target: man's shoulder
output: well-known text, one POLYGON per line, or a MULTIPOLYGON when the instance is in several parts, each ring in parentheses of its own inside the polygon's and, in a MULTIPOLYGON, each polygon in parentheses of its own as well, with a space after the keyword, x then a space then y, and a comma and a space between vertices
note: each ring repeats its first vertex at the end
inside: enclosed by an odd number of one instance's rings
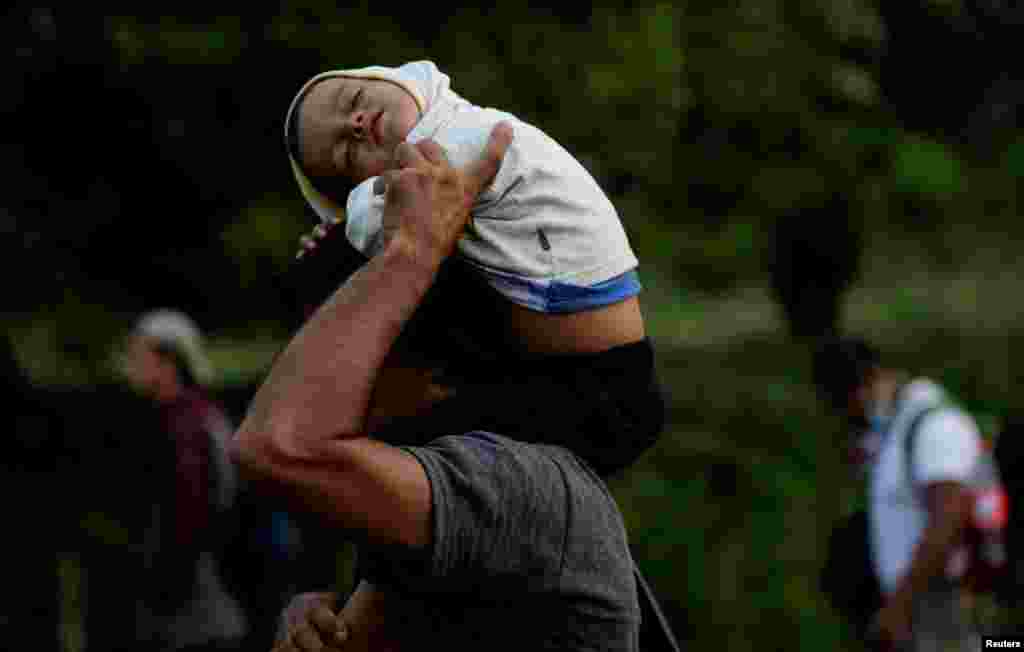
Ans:
POLYGON ((456 630, 481 632, 481 640, 492 640, 493 627, 478 627, 494 615, 507 624, 510 619, 524 624, 521 634, 532 643, 516 649, 552 648, 546 642, 556 639, 586 640, 597 648, 598 640, 628 640, 637 627, 638 617, 633 567, 621 515, 600 479, 570 451, 562 447, 521 441, 487 431, 473 431, 436 438, 422 446, 404 447, 421 462, 431 482, 434 517, 434 538, 425 567, 419 557, 406 564, 402 554, 380 550, 372 579, 396 586, 430 602, 456 630), (451 621, 458 613, 458 627, 451 621))
POLYGON ((439 437, 421 446, 406 448, 418 457, 438 457, 493 470, 508 472, 512 470, 546 480, 551 483, 576 485, 578 476, 589 482, 598 480, 596 475, 573 452, 561 446, 526 441, 483 430, 474 430, 458 434, 439 437))
POLYGON ((981 448, 982 437, 978 426, 969 413, 962 408, 951 403, 939 403, 920 410, 908 426, 906 445, 910 449, 918 481, 933 482, 943 480, 965 480, 973 470, 981 448))

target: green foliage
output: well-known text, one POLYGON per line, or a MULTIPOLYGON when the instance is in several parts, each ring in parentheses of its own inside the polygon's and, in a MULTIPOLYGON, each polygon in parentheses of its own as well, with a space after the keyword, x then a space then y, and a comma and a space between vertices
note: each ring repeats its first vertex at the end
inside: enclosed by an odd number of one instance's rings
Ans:
POLYGON ((1016 177, 1024 177, 1024 141, 1020 141, 1009 144, 1005 156, 1005 165, 1010 174, 1016 177))
POLYGON ((151 58, 174 64, 193 64, 224 65, 229 64, 240 56, 246 45, 246 34, 242 31, 239 17, 219 16, 209 23, 201 24, 189 23, 172 16, 164 16, 158 22, 145 23, 132 16, 107 17, 107 28, 108 37, 117 49, 125 65, 141 65, 151 58))
POLYGON ((943 196, 959 191, 963 186, 961 167, 959 160, 950 148, 937 143, 919 140, 901 143, 896 150, 894 164, 895 187, 901 191, 943 196))
POLYGON ((226 226, 220 235, 226 254, 236 261, 242 285, 247 286, 283 272, 292 261, 299 248, 299 237, 310 229, 295 220, 282 218, 288 212, 288 203, 278 198, 256 200, 230 224, 226 226))
MULTIPOLYGON (((1020 380, 1009 355, 1019 343, 1018 260, 1020 176, 1024 175, 1024 141, 1017 130, 998 143, 996 163, 981 161, 961 143, 900 118, 886 102, 878 60, 890 35, 875 3, 859 0, 799 4, 780 0, 694 1, 597 8, 577 19, 510 1, 483 9, 401 8, 382 13, 366 2, 353 6, 303 0, 225 17, 211 10, 180 16, 134 14, 99 18, 78 41, 58 12, 59 58, 75 60, 108 47, 111 60, 100 79, 142 98, 101 142, 145 175, 127 180, 110 173, 77 195, 60 180, 34 171, 14 235, 27 234, 11 251, 38 251, 27 246, 50 235, 37 224, 61 222, 54 256, 16 278, 54 278, 52 294, 41 298, 14 334, 20 361, 44 384, 85 383, 109 360, 109 345, 141 304, 164 301, 165 294, 121 290, 116 283, 139 274, 131 264, 87 267, 79 259, 96 249, 112 260, 133 247, 141 251, 130 263, 180 264, 169 277, 177 296, 208 293, 221 327, 213 353, 228 385, 258 378, 281 343, 280 325, 273 323, 270 278, 288 265, 300 234, 313 223, 288 171, 280 141, 283 113, 297 86, 320 70, 431 58, 452 77, 454 88, 473 102, 510 111, 540 126, 580 158, 612 195, 641 262, 648 326, 659 344, 662 379, 670 394, 669 427, 662 442, 614 486, 641 564, 668 600, 687 609, 692 649, 855 649, 836 617, 823 604, 815 589, 818 556, 831 518, 863 496, 842 476, 837 423, 818 412, 807 374, 806 350, 784 338, 778 311, 765 291, 765 235, 774 223, 835 193, 849 198, 854 220, 868 232, 864 282, 848 303, 846 327, 880 338, 905 364, 943 380, 979 417, 988 434, 1015 403, 1020 380), (125 207, 131 186, 154 178, 162 198, 187 197, 172 209, 152 208, 154 190, 145 186, 145 212, 125 207), (131 141, 153 142, 145 157, 120 151, 131 141), (114 236, 142 231, 150 241, 112 244, 114 236)), ((116 522, 93 517, 82 525, 112 545, 124 540, 116 522)), ((946 17, 959 15, 961 2, 928 3, 946 17)), ((76 162, 71 179, 88 166, 76 162)))

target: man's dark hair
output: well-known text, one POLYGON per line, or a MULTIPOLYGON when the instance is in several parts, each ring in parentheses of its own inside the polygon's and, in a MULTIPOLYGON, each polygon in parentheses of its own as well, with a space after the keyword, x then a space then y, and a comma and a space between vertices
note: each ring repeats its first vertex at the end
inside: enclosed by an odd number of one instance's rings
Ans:
POLYGON ((814 352, 813 371, 814 382, 822 397, 835 408, 840 409, 845 407, 851 392, 865 383, 870 375, 880 365, 880 353, 864 339, 855 337, 831 337, 821 341, 814 352))
MULTIPOLYGON (((458 257, 451 257, 443 263, 431 287, 405 326, 393 348, 407 363, 426 368, 442 368, 451 380, 477 378, 483 375, 499 373, 518 355, 503 320, 497 303, 504 300, 458 257)), ((355 248, 346 237, 344 225, 336 225, 319 243, 316 250, 305 255, 280 277, 278 285, 291 309, 290 327, 297 328, 347 279, 368 261, 367 257, 355 248)))

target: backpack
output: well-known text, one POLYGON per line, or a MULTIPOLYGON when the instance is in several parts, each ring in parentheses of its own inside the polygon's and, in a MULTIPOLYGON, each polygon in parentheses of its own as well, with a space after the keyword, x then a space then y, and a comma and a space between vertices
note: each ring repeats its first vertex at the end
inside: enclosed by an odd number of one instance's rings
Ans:
MULTIPOLYGON (((965 557, 961 558, 962 579, 973 591, 983 593, 992 592, 1008 568, 1006 533, 1009 517, 1009 496, 1001 478, 1001 474, 991 447, 984 441, 982 451, 974 469, 966 483, 971 500, 971 505, 963 536, 965 557)), ((912 456, 921 424, 932 414, 948 407, 943 405, 935 405, 924 409, 917 413, 909 424, 904 445, 905 471, 913 486, 912 456)))
POLYGON ((870 525, 866 509, 861 508, 841 519, 833 528, 828 539, 825 562, 819 576, 819 588, 830 604, 854 629, 859 638, 864 638, 875 614, 883 603, 882 590, 873 566, 869 545, 870 525))
POLYGON ((1007 554, 1007 569, 997 581, 994 594, 998 602, 1009 607, 1017 606, 1024 598, 1024 554, 1024 511, 1020 507, 1024 502, 1024 476, 1019 470, 1024 462, 1024 421, 1011 417, 1000 431, 996 439, 993 454, 1009 497, 1009 517, 1005 535, 1007 554))

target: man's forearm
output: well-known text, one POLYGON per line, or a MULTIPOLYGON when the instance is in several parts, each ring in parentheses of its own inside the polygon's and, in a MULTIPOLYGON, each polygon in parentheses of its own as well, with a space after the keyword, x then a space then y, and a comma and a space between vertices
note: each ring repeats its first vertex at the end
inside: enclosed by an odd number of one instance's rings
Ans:
POLYGON ((934 579, 944 574, 952 552, 959 541, 965 514, 965 503, 959 488, 945 487, 940 490, 946 495, 937 495, 932 499, 942 505, 933 510, 919 544, 915 549, 910 568, 891 599, 906 606, 911 604, 914 597, 927 590, 929 585, 934 579))
POLYGON ((293 339, 275 362, 268 377, 255 396, 235 442, 236 448, 270 444, 285 454, 300 453, 307 444, 312 445, 331 439, 356 437, 363 434, 368 406, 377 374, 392 345, 432 282, 439 262, 418 259, 400 246, 388 246, 357 272, 319 308, 293 339))

